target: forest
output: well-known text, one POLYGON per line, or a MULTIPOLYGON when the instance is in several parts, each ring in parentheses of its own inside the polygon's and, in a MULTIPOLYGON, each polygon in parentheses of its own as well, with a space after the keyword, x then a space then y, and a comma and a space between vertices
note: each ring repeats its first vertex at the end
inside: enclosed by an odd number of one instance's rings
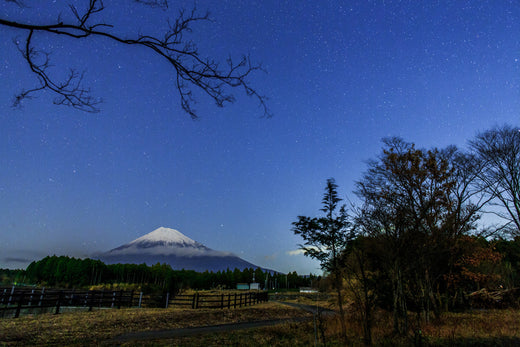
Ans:
POLYGON ((117 264, 107 265, 100 261, 88 258, 82 259, 71 257, 53 255, 33 262, 24 270, 16 270, 0 269, 0 283, 7 285, 13 284, 71 288, 113 287, 138 288, 144 292, 175 291, 186 289, 234 289, 238 283, 250 283, 254 280, 259 283, 262 288, 272 289, 277 288, 292 289, 311 285, 314 280, 316 284, 320 277, 313 275, 301 276, 294 272, 286 274, 264 271, 259 268, 255 269, 249 268, 242 270, 238 269, 214 272, 196 272, 192 270, 173 270, 169 264, 157 264, 150 266, 143 264, 117 264))
POLYGON ((520 129, 506 125, 477 134, 469 143, 469 151, 464 151, 455 147, 422 149, 398 137, 384 138, 380 156, 367 162, 368 168, 356 185, 355 193, 359 200, 357 205, 342 205, 334 178, 327 179, 320 217, 299 216, 293 224, 293 232, 304 240, 302 247, 308 255, 318 260, 329 275, 330 288, 335 294, 345 338, 345 299, 354 306, 358 320, 362 322, 365 342, 370 345, 374 312, 381 309, 392 313, 394 334, 407 335, 413 325, 416 334, 421 331, 421 325, 440 318, 446 312, 471 308, 498 308, 519 306, 520 194, 520 129))

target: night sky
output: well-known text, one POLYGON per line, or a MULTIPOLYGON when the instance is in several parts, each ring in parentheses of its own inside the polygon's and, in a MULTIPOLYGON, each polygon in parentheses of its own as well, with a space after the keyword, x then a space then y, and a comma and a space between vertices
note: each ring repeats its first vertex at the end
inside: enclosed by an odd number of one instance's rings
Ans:
MULTIPOLYGON (((104 101, 101 113, 91 114, 52 104, 53 96, 46 92, 24 102, 22 110, 10 107, 15 94, 37 83, 12 40, 25 40, 26 32, 0 27, 0 267, 20 268, 48 254, 82 256, 111 249, 163 226, 173 228, 215 250, 230 251, 257 265, 284 272, 319 273, 319 265, 295 251, 302 240, 290 230, 298 215, 318 216, 326 180, 335 177, 342 198, 355 202, 354 185, 366 168, 366 161, 379 155, 382 137, 399 136, 422 147, 456 145, 464 149, 477 132, 507 123, 518 126, 520 106, 520 3, 511 1, 198 1, 197 8, 209 11, 214 21, 196 24, 190 38, 196 42, 202 55, 221 60, 248 54, 267 71, 254 74, 248 80, 261 94, 268 96, 273 117, 265 118, 258 102, 236 89, 236 102, 221 109, 201 93, 196 93, 199 119, 194 121, 181 110, 172 69, 162 59, 140 48, 119 45, 106 40, 93 39, 77 40, 37 35, 38 47, 52 52, 53 71, 63 77, 69 67, 85 70, 85 84, 104 101)), ((193 1, 174 1, 166 11, 154 9, 132 2, 105 1, 106 10, 99 17, 115 25, 114 32, 161 34, 169 17, 175 17, 180 6, 192 9, 193 1)), ((61 11, 64 20, 72 16, 66 2, 32 1, 27 9, 4 0, 0 2, 0 18, 40 24, 53 23, 61 11)))

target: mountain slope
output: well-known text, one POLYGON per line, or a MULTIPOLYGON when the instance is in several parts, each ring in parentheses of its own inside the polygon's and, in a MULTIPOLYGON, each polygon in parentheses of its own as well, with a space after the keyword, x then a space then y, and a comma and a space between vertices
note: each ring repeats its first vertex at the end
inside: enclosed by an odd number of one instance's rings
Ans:
POLYGON ((222 271, 228 269, 260 268, 258 266, 248 262, 236 256, 231 253, 214 250, 186 236, 177 230, 161 227, 151 232, 128 243, 101 254, 96 255, 95 257, 107 264, 124 263, 140 264, 145 263, 150 266, 159 263, 166 263, 176 270, 186 269, 201 272, 206 271, 222 271))

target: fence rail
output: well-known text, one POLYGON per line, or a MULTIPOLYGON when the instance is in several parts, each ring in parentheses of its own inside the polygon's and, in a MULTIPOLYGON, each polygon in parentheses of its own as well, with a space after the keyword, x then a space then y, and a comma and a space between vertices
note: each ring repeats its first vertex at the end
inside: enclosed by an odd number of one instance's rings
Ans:
POLYGON ((218 294, 211 294, 195 293, 190 295, 165 293, 161 295, 146 295, 132 291, 85 291, 48 289, 44 288, 38 289, 16 287, 0 287, 0 317, 11 315, 18 318, 22 311, 33 310, 44 312, 52 309, 57 315, 63 307, 85 307, 90 311, 94 308, 149 307, 161 308, 176 307, 196 309, 205 308, 222 309, 249 306, 268 301, 268 292, 253 292, 218 294))
POLYGON ((0 313, 3 317, 7 312, 14 311, 14 317, 17 318, 22 310, 30 309, 35 310, 39 309, 43 311, 54 308, 57 315, 62 307, 87 307, 90 311, 94 307, 112 308, 131 307, 134 301, 134 291, 88 291, 66 290, 48 289, 44 288, 40 289, 33 289, 12 287, 10 288, 0 288, 0 313))
POLYGON ((259 303, 268 301, 268 292, 262 292, 229 293, 225 294, 204 294, 199 292, 192 294, 176 294, 166 293, 161 296, 154 295, 142 296, 142 302, 140 307, 161 307, 165 308, 173 306, 196 309, 205 308, 234 308, 254 305, 259 303))

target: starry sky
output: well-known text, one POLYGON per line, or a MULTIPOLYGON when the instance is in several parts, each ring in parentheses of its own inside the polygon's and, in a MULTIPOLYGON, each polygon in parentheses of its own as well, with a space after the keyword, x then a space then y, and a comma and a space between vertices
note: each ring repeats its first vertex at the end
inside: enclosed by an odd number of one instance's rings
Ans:
MULTIPOLYGON (((213 21, 195 24, 189 38, 196 42, 202 55, 221 60, 247 54, 267 70, 250 76, 249 82, 267 98, 273 117, 265 118, 257 101, 235 90, 236 102, 221 109, 200 93, 196 93, 199 119, 194 121, 181 110, 172 70, 163 60, 147 51, 97 39, 76 40, 37 35, 37 47, 50 51, 55 75, 64 76, 69 66, 85 72, 85 84, 104 101, 100 113, 91 114, 52 104, 53 95, 44 92, 15 110, 11 106, 14 95, 37 84, 13 41, 24 39, 28 33, 0 26, 0 267, 20 268, 49 254, 83 256, 117 247, 162 226, 173 228, 213 249, 229 251, 257 265, 285 272, 320 273, 318 264, 297 252, 301 239, 290 230, 298 215, 317 216, 327 178, 335 177, 341 198, 355 203, 354 186, 366 168, 366 161, 379 155, 382 137, 399 136, 422 147, 456 145, 464 149, 477 132, 504 124, 518 125, 520 106, 520 3, 513 1, 224 1, 197 1, 198 10, 209 11, 213 21)), ((173 1, 167 10, 149 8, 138 3, 105 1, 106 10, 99 17, 115 26, 113 32, 161 34, 180 7, 193 8, 193 1, 173 1)), ((1 0, 0 18, 42 24, 55 22, 59 13, 65 21, 71 14, 66 2, 31 1, 30 7, 22 8, 11 2, 1 0)))

